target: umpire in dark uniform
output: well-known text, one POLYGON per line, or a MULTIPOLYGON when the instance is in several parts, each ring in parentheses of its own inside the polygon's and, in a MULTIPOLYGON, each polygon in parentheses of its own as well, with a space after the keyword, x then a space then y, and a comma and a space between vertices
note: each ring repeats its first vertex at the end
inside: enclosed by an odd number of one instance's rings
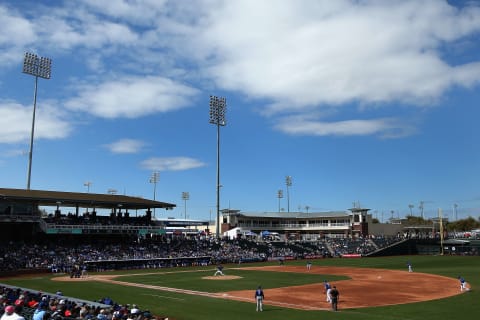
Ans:
POLYGON ((332 308, 333 311, 337 311, 338 309, 338 302, 340 294, 336 287, 337 286, 333 286, 333 287, 330 292, 330 293, 332 308))

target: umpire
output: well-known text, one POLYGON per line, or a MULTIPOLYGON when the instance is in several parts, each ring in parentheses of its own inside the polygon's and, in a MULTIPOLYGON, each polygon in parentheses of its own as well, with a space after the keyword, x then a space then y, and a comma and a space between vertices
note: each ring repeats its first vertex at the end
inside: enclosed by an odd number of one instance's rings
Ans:
POLYGON ((338 309, 338 302, 340 294, 336 287, 337 286, 333 286, 333 287, 330 292, 330 293, 332 308, 333 311, 337 311, 338 309))

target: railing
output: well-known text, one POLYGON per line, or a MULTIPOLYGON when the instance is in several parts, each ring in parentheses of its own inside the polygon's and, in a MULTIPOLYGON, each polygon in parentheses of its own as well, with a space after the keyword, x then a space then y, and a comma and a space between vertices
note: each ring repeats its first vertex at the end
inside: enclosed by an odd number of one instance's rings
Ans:
POLYGON ((50 224, 44 222, 47 229, 54 229, 71 230, 75 229, 90 230, 122 230, 126 231, 130 230, 134 231, 145 230, 149 230, 154 231, 162 228, 158 226, 145 226, 123 225, 99 225, 95 224, 89 225, 64 225, 50 224))
POLYGON ((157 226, 146 226, 124 225, 101 225, 97 224, 87 225, 64 225, 50 224, 44 222, 44 225, 41 224, 41 228, 48 234, 94 234, 92 233, 101 234, 136 234, 140 235, 151 234, 163 234, 167 231, 161 227, 157 226))
POLYGON ((350 229, 350 223, 343 223, 321 224, 274 224, 276 225, 268 224, 263 224, 247 223, 245 224, 238 224, 237 227, 254 229, 255 228, 274 230, 284 230, 288 231, 293 230, 321 230, 319 231, 339 230, 350 229))
POLYGON ((41 219, 40 218, 39 216, 31 215, 8 215, 0 214, 0 222, 37 222, 41 219))

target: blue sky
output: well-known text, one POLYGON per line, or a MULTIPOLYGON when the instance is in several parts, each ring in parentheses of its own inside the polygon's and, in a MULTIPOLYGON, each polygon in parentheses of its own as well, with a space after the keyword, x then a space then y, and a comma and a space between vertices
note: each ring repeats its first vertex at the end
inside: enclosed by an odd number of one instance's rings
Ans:
POLYGON ((289 193, 290 211, 317 211, 346 210, 358 202, 381 220, 411 213, 420 215, 419 205, 423 202, 425 218, 436 216, 439 209, 451 219, 456 203, 458 218, 480 215, 480 154, 477 141, 480 134, 478 103, 480 96, 480 3, 476 1, 307 1, 292 0, 238 1, 128 1, 124 0, 34 1, 0 1, 0 181, 1 188, 26 188, 29 144, 32 120, 34 77, 21 72, 25 51, 53 59, 51 80, 39 79, 31 188, 87 193, 86 181, 91 182, 89 192, 103 193, 112 188, 121 194, 154 198, 154 185, 148 181, 155 170, 160 173, 155 199, 178 204, 167 216, 184 217, 185 210, 182 192, 189 192, 186 211, 190 219, 214 218, 216 201, 216 127, 209 123, 209 95, 223 96, 227 98, 226 126, 221 128, 221 207, 257 212, 287 210, 286 175, 293 177, 289 193), (277 198, 277 190, 283 190, 284 199, 277 198))

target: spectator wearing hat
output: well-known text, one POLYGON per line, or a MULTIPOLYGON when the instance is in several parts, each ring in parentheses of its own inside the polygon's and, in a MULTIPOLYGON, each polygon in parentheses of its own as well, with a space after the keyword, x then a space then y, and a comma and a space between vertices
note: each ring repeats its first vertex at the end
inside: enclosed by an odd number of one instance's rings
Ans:
POLYGON ((101 309, 97 316, 97 319, 100 320, 106 320, 108 319, 106 310, 105 309, 101 309))
POLYGON ((25 320, 25 318, 18 313, 16 313, 21 311, 21 305, 19 308, 17 305, 17 308, 11 305, 9 305, 5 307, 4 311, 5 311, 0 320, 25 320))
POLYGON ((25 303, 25 296, 22 294, 15 300, 14 305, 16 306, 21 305, 22 307, 25 303))
POLYGON ((136 304, 133 304, 132 308, 131 308, 130 312, 132 315, 136 315, 140 313, 140 310, 136 304))
POLYGON ((43 320, 47 313, 47 307, 48 305, 44 303, 40 303, 36 309, 35 310, 33 315, 32 320, 43 320))
POLYGON ((39 306, 39 302, 36 300, 35 296, 31 296, 33 297, 29 297, 28 301, 26 302, 26 306, 30 308, 37 308, 39 306))

